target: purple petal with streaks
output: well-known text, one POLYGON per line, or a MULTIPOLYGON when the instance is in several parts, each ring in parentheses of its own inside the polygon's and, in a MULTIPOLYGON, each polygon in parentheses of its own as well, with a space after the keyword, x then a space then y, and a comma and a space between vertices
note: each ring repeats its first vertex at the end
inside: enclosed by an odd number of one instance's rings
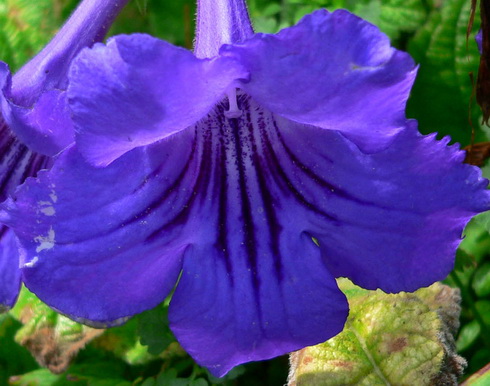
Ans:
POLYGON ((0 226, 0 313, 4 312, 13 307, 17 299, 21 284, 21 272, 19 268, 19 255, 14 233, 5 226, 0 226))
POLYGON ((55 155, 65 148, 74 141, 74 132, 67 104, 65 91, 68 83, 67 73, 73 59, 82 49, 102 40, 116 16, 129 0, 83 0, 55 37, 48 43, 44 49, 22 67, 12 79, 8 66, 0 61, 0 107, 1 113, 11 129, 22 142, 32 150, 38 153, 51 156, 55 155))
POLYGON ((129 150, 141 146, 149 144, 183 130, 205 116, 222 97, 235 79, 248 76, 233 59, 224 58, 208 59, 197 59, 191 52, 149 36, 136 34, 128 36, 119 36, 110 40, 106 46, 97 45, 91 50, 86 50, 75 60, 70 73, 70 84, 68 92, 77 132, 77 143, 83 155, 92 163, 99 166, 107 165, 129 150))
POLYGON ((409 55, 391 47, 388 37, 380 32, 378 28, 346 11, 342 10, 331 13, 325 10, 319 10, 303 18, 297 25, 283 30, 276 35, 258 34, 241 44, 223 46, 220 52, 223 56, 236 58, 251 73, 250 80, 241 82, 240 87, 264 108, 297 122, 340 131, 353 141, 365 152, 373 152, 387 147, 394 137, 405 125, 405 107, 416 73, 415 64, 409 55))
MULTIPOLYGON (((46 157, 32 152, 15 137, 0 115, 0 201, 4 201, 27 177, 35 175, 38 170, 49 167, 52 162, 46 157)), ((6 226, 0 226, 0 308, 7 309, 13 306, 17 298, 20 287, 20 280, 21 274, 19 268, 19 257, 14 235, 6 226)))
POLYGON ((341 330, 347 314, 347 303, 332 278, 345 275, 366 288, 381 288, 390 292, 415 289, 445 277, 451 268, 464 225, 472 215, 489 208, 490 198, 477 168, 461 164, 464 153, 431 136, 421 137, 412 121, 394 140, 390 148, 372 155, 365 154, 338 132, 296 123, 266 111, 250 98, 241 94, 237 101, 243 115, 232 119, 225 118, 226 102, 220 103, 207 117, 195 125, 150 146, 132 150, 105 168, 90 167, 74 149, 61 156, 50 172, 42 172, 37 180, 29 180, 19 191, 15 199, 4 204, 0 219, 15 229, 26 257, 22 262, 26 285, 54 308, 75 318, 109 324, 151 307, 164 299, 183 271, 171 304, 169 319, 177 338, 196 360, 220 377, 238 363, 268 358, 326 340, 341 330), (312 238, 319 240, 320 248, 313 243, 312 238))

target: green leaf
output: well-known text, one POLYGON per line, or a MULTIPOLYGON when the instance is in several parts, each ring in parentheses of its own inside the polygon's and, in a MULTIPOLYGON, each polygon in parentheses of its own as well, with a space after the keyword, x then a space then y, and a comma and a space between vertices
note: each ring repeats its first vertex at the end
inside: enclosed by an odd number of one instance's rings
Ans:
POLYGON ((313 386, 318 385, 345 385, 349 384, 368 385, 384 385, 388 384, 405 385, 428 385, 441 377, 439 373, 448 358, 457 365, 456 374, 446 374, 452 379, 461 372, 465 361, 454 353, 454 344, 450 332, 454 331, 457 324, 459 309, 459 296, 457 291, 438 283, 413 293, 386 294, 381 291, 367 291, 355 286, 346 279, 340 279, 339 284, 349 300, 350 313, 343 332, 322 344, 304 349, 292 354, 291 365, 290 384, 313 386))
POLYGON ((57 375, 52 373, 46 369, 41 369, 19 376, 14 377, 10 379, 11 385, 26 386, 131 386, 131 382, 124 379, 124 367, 118 366, 118 363, 109 360, 102 362, 89 362, 82 365, 77 365, 71 366, 69 370, 62 374, 57 375))
POLYGON ((382 10, 382 4, 381 0, 375 0, 373 1, 367 1, 369 2, 361 1, 356 3, 351 10, 357 15, 377 26, 380 27, 381 16, 382 10))
POLYGON ((475 303, 475 306, 478 312, 482 317, 485 324, 489 326, 490 326, 490 300, 480 300, 475 303))
MULTIPOLYGON (((475 216, 474 219, 468 224, 467 228, 471 227, 474 228, 481 228, 477 232, 478 235, 486 231, 488 236, 490 229, 490 211, 488 211, 475 216)), ((490 172, 490 165, 486 165, 482 168, 483 176, 486 178, 490 177, 490 174, 486 174, 485 172, 490 172)), ((466 231, 465 229, 465 234, 470 234, 466 231)), ((463 243, 466 241, 464 239, 463 243)), ((490 239, 490 236, 487 238, 490 239)))
POLYGON ((212 375, 206 368, 202 368, 202 369, 205 373, 207 377, 213 385, 228 384, 228 381, 229 382, 238 378, 246 372, 244 364, 240 366, 234 367, 233 369, 224 376, 220 378, 218 378, 212 375))
POLYGON ((6 384, 10 376, 30 371, 38 367, 29 352, 24 348, 18 345, 14 340, 15 334, 22 325, 10 315, 6 314, 4 315, 0 315, 0 385, 6 384))
POLYGON ((398 39, 402 33, 414 33, 417 29, 423 25, 427 17, 427 11, 423 0, 374 0, 369 2, 357 1, 352 9, 354 13, 376 25, 392 39, 398 39))
POLYGON ((140 0, 138 1, 130 1, 118 17, 110 31, 109 35, 113 35, 123 33, 148 33, 177 45, 183 46, 190 49, 192 46, 194 35, 194 30, 195 0, 164 1, 158 0, 140 0))
POLYGON ((52 373, 46 369, 39 369, 34 371, 21 375, 10 378, 9 385, 14 386, 49 386, 54 385, 64 378, 62 375, 56 375, 52 373))
POLYGON ((265 8, 261 10, 261 14, 266 17, 274 16, 280 14, 283 8, 279 4, 275 3, 270 3, 272 4, 268 4, 265 8))
POLYGON ((474 374, 464 382, 461 386, 486 386, 490 385, 490 363, 488 363, 488 364, 476 373, 474 374))
POLYGON ((148 346, 148 351, 150 354, 157 355, 164 351, 171 343, 176 341, 176 340, 169 328, 167 314, 168 308, 164 305, 159 305, 153 309, 142 313, 137 316, 138 326, 138 334, 140 337, 140 341, 142 345, 148 346))
POLYGON ((469 362, 471 366, 467 369, 468 376, 469 376, 474 373, 476 373, 488 364, 490 359, 490 349, 488 348, 482 348, 477 351, 469 358, 469 362))
POLYGON ((272 17, 268 17, 258 16, 254 17, 252 16, 253 20, 253 24, 257 31, 259 31, 263 33, 274 33, 278 31, 279 29, 279 25, 276 19, 272 17))
POLYGON ((131 382, 124 379, 124 375, 125 367, 120 363, 109 360, 102 362, 86 362, 82 364, 76 364, 71 366, 65 374, 66 377, 73 382, 79 382, 83 385, 96 386, 131 386, 131 382))
POLYGON ((24 324, 17 332, 15 340, 29 350, 41 366, 46 367, 50 370, 57 373, 63 372, 69 365, 74 356, 90 341, 104 332, 100 329, 95 329, 82 325, 63 316, 55 312, 39 300, 35 295, 31 293, 24 287, 22 290, 18 301, 11 313, 18 318, 24 324))
MULTIPOLYGON (((290 24, 294 24, 298 22, 300 19, 306 15, 311 13, 317 9, 317 6, 313 4, 309 4, 307 5, 303 5, 300 7, 296 9, 296 11, 293 16, 293 19, 290 24)), ((334 9, 330 7, 328 7, 332 10, 334 9)))
MULTIPOLYGON (((471 112, 472 121, 476 131, 476 142, 485 141, 486 137, 479 124, 481 120, 481 114, 479 108, 474 100, 470 111, 469 107, 472 93, 472 86, 469 76, 470 71, 476 75, 479 61, 479 54, 475 43, 471 38, 467 46, 466 37, 466 30, 468 21, 470 2, 466 0, 448 0, 441 3, 440 8, 435 8, 430 15, 428 21, 411 42, 408 47, 411 54, 420 65, 418 75, 408 105, 408 116, 418 119, 420 131, 424 133, 437 132, 444 135, 450 134, 452 139, 464 145, 470 144, 471 132, 472 128, 468 121, 468 117, 471 112)), ((476 35, 477 26, 475 25, 472 36, 476 35)))
POLYGON ((461 329, 456 342, 457 351, 462 352, 467 349, 471 347, 477 340, 480 334, 481 328, 478 321, 474 320, 469 323, 464 325, 461 329))
POLYGON ((132 365, 144 364, 154 359, 154 357, 148 353, 148 349, 139 342, 137 334, 137 329, 138 323, 136 318, 132 318, 122 326, 114 327, 105 330, 103 334, 95 339, 91 343, 92 346, 111 353, 125 362, 132 365))
POLYGON ((473 279, 472 284, 473 289, 478 297, 484 297, 490 294, 490 262, 488 262, 477 268, 473 279))
MULTIPOLYGON (((486 257, 490 248, 490 233, 488 232, 490 223, 487 224, 487 219, 490 219, 487 215, 487 213, 483 213, 472 220, 467 226, 464 231, 464 238, 458 249, 458 253, 466 255, 463 261, 457 259, 462 257, 457 255, 456 268, 458 271, 462 271, 467 268, 472 268, 470 272, 473 272, 478 263, 482 262, 486 257)), ((466 281, 464 284, 469 285, 466 281)))
POLYGON ((42 49, 44 45, 48 43, 65 20, 67 14, 77 2, 72 0, 60 2, 59 0, 0 0, 0 60, 7 62, 14 73, 16 70, 36 53, 42 49))
POLYGON ((473 268, 476 266, 476 262, 474 258, 471 254, 467 252, 463 249, 459 248, 456 253, 455 265, 454 269, 458 271, 462 271, 466 269, 467 268, 473 268))
POLYGON ((207 381, 202 378, 198 378, 200 379, 193 380, 193 381, 189 383, 189 386, 207 386, 209 385, 207 381))
POLYGON ((149 386, 208 386, 208 382, 201 378, 194 379, 184 378, 178 377, 178 373, 176 369, 170 367, 170 369, 162 371, 154 381, 154 383, 149 383, 152 381, 146 380, 142 385, 146 386, 147 381, 149 386))

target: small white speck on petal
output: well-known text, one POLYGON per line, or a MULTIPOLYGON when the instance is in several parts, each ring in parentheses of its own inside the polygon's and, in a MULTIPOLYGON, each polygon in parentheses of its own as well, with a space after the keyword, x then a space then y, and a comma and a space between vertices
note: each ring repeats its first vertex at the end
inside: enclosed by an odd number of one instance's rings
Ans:
POLYGON ((40 211, 47 216, 51 216, 55 215, 55 211, 54 207, 50 206, 43 208, 40 211))
POLYGON ((39 243, 38 247, 36 248, 36 252, 38 253, 44 250, 48 250, 54 247, 55 243, 55 232, 51 226, 46 236, 41 235, 34 238, 35 242, 39 243))
POLYGON ((25 263, 23 267, 26 268, 30 268, 34 267, 36 263, 37 263, 39 259, 38 260, 38 256, 34 256, 34 258, 30 261, 26 263, 25 263))
POLYGON ((53 189, 50 194, 49 195, 49 196, 53 203, 56 203, 58 199, 58 198, 55 191, 53 189))

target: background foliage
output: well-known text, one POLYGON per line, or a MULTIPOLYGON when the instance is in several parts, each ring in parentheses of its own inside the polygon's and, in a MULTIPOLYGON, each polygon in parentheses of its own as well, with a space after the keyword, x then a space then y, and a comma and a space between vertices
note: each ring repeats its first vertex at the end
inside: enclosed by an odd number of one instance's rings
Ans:
MULTIPOLYGON (((173 385, 281 385, 286 382, 289 361, 284 357, 270 361, 239 366, 223 379, 216 379, 190 359, 176 342, 167 325, 167 303, 135 317, 123 326, 104 331, 89 329, 53 312, 24 289, 19 302, 11 313, 0 315, 0 384, 25 385, 173 385)), ((248 0, 250 11, 256 31, 275 32, 298 21, 302 16, 320 7, 329 9, 346 8, 377 25, 389 36, 396 47, 408 51, 421 66, 408 106, 408 116, 417 119, 422 133, 438 132, 442 136, 449 135, 464 146, 489 140, 489 128, 481 124, 481 114, 472 96, 473 90, 470 74, 476 75, 479 55, 472 37, 465 40, 471 0, 248 0)), ((467 376, 484 366, 490 357, 490 216, 483 214, 469 225, 466 231, 467 236, 459 250, 456 267, 447 280, 449 285, 460 288, 463 300, 460 329, 456 341, 458 352, 468 360, 467 376)), ((0 58, 16 70, 42 47, 54 34, 79 1, 75 0, 0 0, 0 58)), ((138 32, 146 32, 187 48, 192 48, 195 7, 193 0, 132 0, 111 30, 111 34, 138 32)), ((483 165, 483 174, 490 178, 490 165, 483 165)), ((476 21, 472 36, 479 29, 476 21)))

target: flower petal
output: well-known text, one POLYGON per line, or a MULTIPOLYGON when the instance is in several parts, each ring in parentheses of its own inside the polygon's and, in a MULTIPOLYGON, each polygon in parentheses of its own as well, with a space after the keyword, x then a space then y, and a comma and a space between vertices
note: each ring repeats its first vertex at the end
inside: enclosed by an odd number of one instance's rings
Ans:
POLYGON ((11 90, 12 79, 8 66, 4 63, 0 61, 0 109, 4 119, 12 131, 14 131, 21 142, 26 145, 33 151, 45 155, 55 155, 74 141, 73 125, 72 125, 65 92, 58 90, 50 90, 42 93, 37 101, 31 106, 25 107, 17 104, 13 101, 11 90))
POLYGON ((275 149, 278 155, 276 168, 282 172, 305 209, 310 209, 308 232, 319 241, 326 264, 336 277, 345 276, 366 289, 380 288, 388 292, 411 291, 445 278, 453 267, 456 249, 461 240, 463 228, 472 216, 490 208, 490 197, 486 187, 488 181, 482 178, 478 168, 463 164, 464 152, 458 150, 456 145, 447 147, 448 139, 437 141, 433 135, 423 137, 416 131, 416 121, 409 121, 408 127, 397 136, 389 148, 377 154, 367 155, 337 133, 297 124, 278 117, 277 123, 280 146, 275 149))
POLYGON ((191 125, 207 114, 212 107, 223 97, 226 90, 235 79, 247 76, 241 66, 232 59, 225 58, 209 59, 197 59, 191 52, 146 35, 117 36, 108 42, 107 46, 96 45, 90 50, 83 51, 75 61, 70 72, 69 97, 77 132, 77 143, 83 155, 94 165, 106 165, 133 148, 149 144, 182 130, 191 125))
POLYGON ((96 326, 117 324, 126 317, 153 307, 163 300, 176 283, 181 267, 181 258, 188 244, 189 232, 183 232, 183 224, 174 218, 193 191, 185 191, 186 183, 195 177, 190 160, 194 154, 193 145, 194 133, 188 131, 146 149, 136 149, 122 157, 106 168, 96 168, 86 163, 74 147, 63 153, 49 172, 40 172, 37 179, 28 179, 17 192, 16 200, 7 200, 3 207, 10 211, 1 221, 14 228, 19 237, 25 257, 21 261, 26 286, 50 306, 75 319, 96 326), (159 238, 151 236, 162 228, 166 231, 159 238))
POLYGON ((40 169, 50 167, 51 161, 46 157, 32 152, 24 145, 18 141, 16 137, 9 128, 0 115, 0 202, 6 199, 7 195, 13 192, 17 186, 21 184, 27 177, 35 175, 40 169))
POLYGON ((51 172, 41 174, 38 180, 29 180, 3 208, 0 219, 15 229, 27 258, 23 261, 26 284, 50 305, 72 316, 102 322, 121 318, 154 306, 169 292, 183 264, 183 273, 172 300, 169 318, 172 329, 186 350, 216 375, 222 375, 239 363, 267 358, 328 339, 342 329, 348 305, 331 277, 344 275, 369 288, 380 287, 388 291, 411 290, 443 278, 451 268, 463 226, 473 214, 489 208, 490 199, 477 168, 460 164, 463 154, 415 131, 413 122, 397 136, 390 149, 367 156, 338 132, 292 122, 267 112, 244 94, 236 99, 243 114, 235 118, 225 118, 226 103, 221 103, 196 125, 152 145, 133 150, 102 170, 87 166, 74 149, 59 158, 51 172), (320 249, 313 242, 313 237, 319 241, 320 249))
POLYGON ((74 141, 74 131, 66 99, 67 72, 73 58, 79 53, 81 49, 103 39, 114 19, 124 6, 128 0, 107 0, 103 1, 82 1, 55 37, 48 43, 46 47, 20 69, 12 80, 8 66, 0 61, 0 103, 1 113, 11 129, 24 144, 37 153, 52 156, 64 149, 74 141))
MULTIPOLYGON (((272 244, 269 225, 262 221, 253 232, 257 246, 251 253, 249 236, 234 232, 228 239, 228 246, 221 250, 221 245, 202 245, 188 250, 185 257, 183 273, 171 302, 169 318, 171 328, 184 349, 200 364, 207 367, 217 377, 223 376, 234 366, 251 361, 263 360, 288 353, 310 345, 321 343, 341 332, 348 314, 348 303, 321 258, 319 249, 306 234, 298 234, 292 226, 277 238, 278 245, 272 244)), ((280 226, 286 226, 288 221, 295 221, 290 213, 277 219, 280 226)), ((246 223, 236 219, 233 226, 246 228, 246 223)))
POLYGON ((21 273, 19 267, 19 258, 17 246, 14 233, 4 226, 0 226, 0 298, 0 313, 1 313, 11 308, 16 302, 19 292, 21 284, 21 273))
POLYGON ((104 169, 89 167, 73 149, 60 157, 50 172, 41 174, 37 180, 29 180, 18 192, 16 199, 5 203, 2 220, 14 228, 28 257, 22 262, 26 285, 49 305, 74 318, 102 323, 116 320, 151 307, 163 299, 177 279, 183 255, 185 260, 184 276, 178 286, 171 312, 172 327, 182 343, 201 363, 212 368, 215 374, 222 375, 235 365, 246 361, 265 359, 328 339, 342 329, 348 310, 346 301, 321 259, 320 250, 302 230, 305 222, 294 220, 298 214, 294 207, 275 216, 274 205, 287 207, 288 201, 272 202, 266 191, 267 170, 254 169, 254 133, 259 127, 249 125, 260 109, 253 105, 254 117, 245 114, 239 119, 225 119, 223 103, 198 125, 145 148, 134 149, 104 169), (220 339, 216 340, 217 328, 206 322, 217 313, 231 323, 220 339), (213 303, 197 321, 194 315, 209 302, 213 303), (191 340, 195 335, 202 335, 201 339, 191 340))
POLYGON ((203 147, 199 179, 190 189, 197 193, 195 214, 188 219, 195 238, 185 255, 183 272, 171 302, 169 317, 171 327, 180 343, 199 363, 209 368, 217 376, 222 376, 239 363, 266 359, 326 340, 342 330, 348 311, 347 303, 321 258, 320 250, 304 230, 303 208, 277 189, 268 160, 268 151, 264 136, 269 127, 264 126, 268 114, 247 98, 240 96, 238 101, 243 113, 239 118, 227 119, 224 115, 226 104, 220 105, 206 118, 195 125, 203 147))
MULTIPOLYGON (((5 200, 27 177, 35 175, 39 170, 50 166, 50 160, 46 157, 32 152, 24 145, 20 143, 4 121, 0 114, 0 202, 5 200)), ((19 259, 18 250, 14 235, 7 227, 0 225, 0 312, 13 306, 17 298, 20 286, 21 278, 21 272, 19 268, 19 259)))
POLYGON ((226 57, 235 57, 251 72, 250 81, 243 81, 240 87, 264 108, 297 122, 314 125, 326 129, 339 130, 366 152, 377 151, 387 146, 395 134, 403 128, 405 121, 405 105, 416 74, 416 68, 410 56, 391 47, 388 38, 374 26, 344 10, 329 13, 324 9, 303 18, 297 25, 283 30, 276 35, 259 34, 242 44, 222 47, 221 54, 226 57))

